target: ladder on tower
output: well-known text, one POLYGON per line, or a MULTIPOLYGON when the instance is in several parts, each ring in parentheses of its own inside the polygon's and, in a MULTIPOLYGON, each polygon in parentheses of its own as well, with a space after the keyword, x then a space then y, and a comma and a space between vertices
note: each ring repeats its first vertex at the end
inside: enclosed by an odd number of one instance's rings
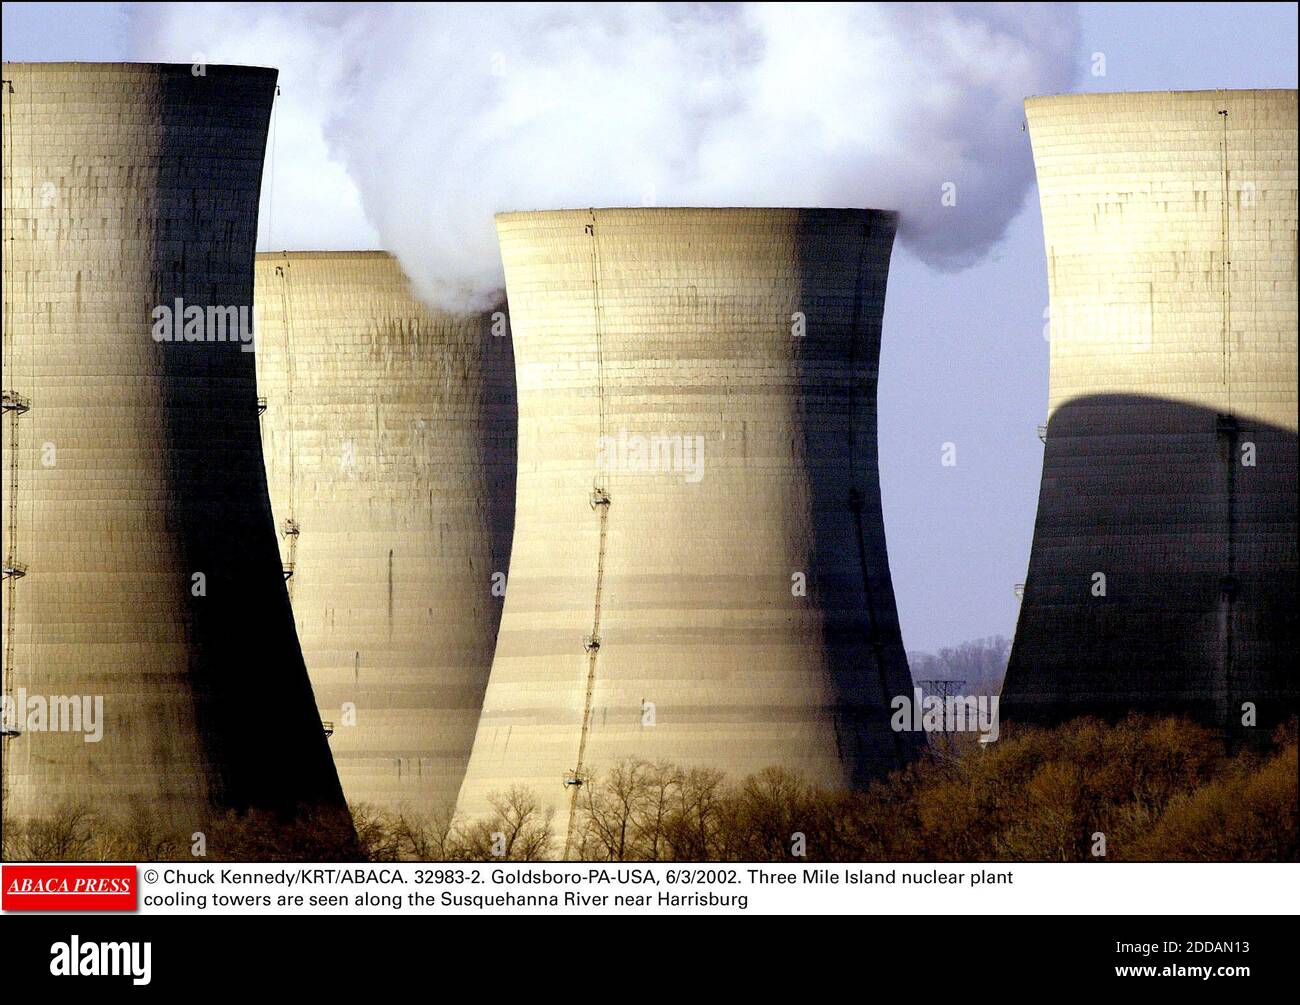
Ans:
MULTIPOLYGON (((3 685, 4 711, 11 712, 14 708, 14 682, 16 592, 17 582, 28 574, 28 565, 17 558, 18 504, 19 494, 20 450, 19 419, 30 411, 30 400, 13 390, 5 390, 2 395, 4 419, 8 423, 6 450, 6 469, 5 552, 2 569, 5 592, 4 630, 3 685)), ((0 738, 11 739, 21 734, 16 725, 5 722, 0 729, 0 738)))
MULTIPOLYGON (((301 528, 296 519, 296 458, 294 394, 295 375, 292 330, 292 308, 289 287, 288 262, 275 266, 275 274, 281 279, 281 296, 282 318, 285 336, 283 345, 286 378, 284 410, 288 457, 287 515, 282 526, 282 536, 287 540, 287 553, 283 565, 283 574, 289 598, 293 601, 297 546, 301 528)), ((259 399, 259 416, 265 411, 264 399, 259 399)))
MULTIPOLYGON (((602 593, 611 499, 605 487, 598 479, 602 476, 598 468, 588 499, 590 508, 599 515, 599 538, 591 633, 584 637, 583 647, 587 657, 587 670, 578 749, 574 768, 565 776, 564 785, 571 792, 563 858, 569 860, 573 850, 579 795, 588 778, 585 760, 593 710, 594 693, 601 642, 600 626, 602 593)), ((590 237, 593 315, 593 326, 595 338, 599 442, 605 442, 606 424, 606 408, 603 365, 602 310, 599 251, 597 239, 595 210, 592 208, 584 233, 590 237)))
MULTIPOLYGON (((5 594, 3 651, 0 666, 0 692, 3 696, 3 709, 0 715, 0 738, 4 743, 21 736, 21 715, 16 706, 14 678, 16 594, 18 581, 26 575, 28 566, 17 559, 20 419, 30 411, 30 400, 11 387, 0 394, 3 418, 9 427, 5 445, 7 468, 4 481, 5 497, 5 547, 3 577, 5 594)), ((0 340, 3 350, 0 367, 6 380, 12 379, 15 373, 13 344, 16 329, 10 299, 16 284, 12 281, 11 264, 14 260, 15 228, 6 228, 5 243, 2 256, 4 267, 4 316, 0 326, 0 340)), ((13 96, 15 92, 13 79, 3 77, 0 82, 0 159, 3 163, 3 202, 6 207, 14 205, 13 96)), ((10 758, 0 753, 0 831, 5 830, 8 822, 10 758)), ((26 296, 25 316, 30 334, 33 314, 30 274, 22 284, 26 296)), ((34 120, 31 89, 28 93, 28 116, 29 130, 34 120)), ((34 183, 28 193, 30 208, 36 204, 34 183)))

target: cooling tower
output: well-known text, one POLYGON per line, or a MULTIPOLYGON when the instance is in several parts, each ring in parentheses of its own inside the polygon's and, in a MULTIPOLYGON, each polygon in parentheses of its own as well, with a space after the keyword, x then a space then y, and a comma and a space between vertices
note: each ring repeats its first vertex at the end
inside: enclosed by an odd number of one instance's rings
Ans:
POLYGON ((427 814, 454 806, 474 738, 503 603, 514 511, 515 411, 513 360, 504 312, 450 314, 431 311, 416 301, 396 260, 381 252, 291 252, 257 256, 258 376, 265 403, 262 425, 269 484, 298 631, 322 719, 333 724, 332 749, 348 802, 427 814))
POLYGON ((1051 299, 1050 395, 1042 485, 1028 576, 1004 693, 1006 717, 1050 721, 1082 714, 1185 713, 1217 726, 1241 726, 1252 704, 1261 727, 1278 720, 1296 700, 1297 450, 1297 198, 1296 91, 1245 91, 1095 94, 1031 99, 1026 103, 1040 190, 1051 299))
POLYGON ((513 326, 519 401, 519 460, 516 523, 509 587, 490 681, 460 804, 471 819, 490 813, 490 795, 521 785, 555 808, 562 842, 579 788, 625 757, 711 767, 738 777, 777 764, 825 785, 848 786, 895 766, 911 749, 911 738, 889 729, 889 700, 911 688, 887 564, 877 473, 875 395, 881 323, 895 215, 869 210, 721 209, 603 209, 506 214, 497 217, 513 326))
POLYGON ((3 749, 5 824, 48 818, 75 804, 104 817, 141 811, 186 848, 212 808, 291 810, 300 804, 341 811, 342 796, 297 643, 277 551, 260 449, 254 359, 242 341, 249 327, 259 187, 276 71, 258 68, 129 64, 4 64, 4 695, 20 714, 7 720, 3 749))

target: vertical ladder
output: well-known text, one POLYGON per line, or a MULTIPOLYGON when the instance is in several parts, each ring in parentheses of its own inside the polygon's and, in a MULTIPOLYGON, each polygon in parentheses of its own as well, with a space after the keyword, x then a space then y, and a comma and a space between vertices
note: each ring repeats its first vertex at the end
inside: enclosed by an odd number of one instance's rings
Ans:
MULTIPOLYGON (((11 740, 21 735, 22 715, 15 702, 15 622, 18 580, 26 574, 27 568, 18 558, 20 418, 30 410, 30 401, 15 388, 3 390, 3 419, 7 427, 5 439, 5 552, 3 561, 4 601, 4 638, 0 688, 5 716, 0 726, 0 831, 8 824, 9 798, 10 752, 5 748, 11 740)), ((15 236, 12 227, 4 235, 8 245, 4 249, 3 322, 0 326, 0 362, 5 381, 17 381, 14 315, 11 298, 13 294, 12 268, 15 236)), ((5 207, 13 207, 14 189, 13 179, 14 161, 13 80, 4 78, 0 83, 0 148, 3 154, 3 200, 5 207)), ((31 277, 30 272, 32 257, 28 250, 28 274, 24 278, 28 331, 32 331, 31 277)), ((35 212, 34 179, 29 179, 28 211, 35 212)), ((31 127, 32 99, 29 89, 29 132, 31 127)))
MULTIPOLYGON (((17 582, 26 575, 27 566, 18 559, 17 535, 18 529, 19 464, 18 455, 20 443, 19 420, 30 408, 28 400, 15 391, 5 390, 3 394, 3 413, 6 425, 6 475, 5 484, 6 504, 5 515, 6 545, 3 566, 3 576, 5 592, 3 689, 4 709, 11 713, 16 711, 14 703, 15 696, 14 679, 16 592, 17 582)), ((0 726, 0 735, 5 739, 15 738, 20 731, 17 719, 11 721, 7 719, 0 726)), ((12 336, 6 340, 5 348, 12 355, 12 336)), ((5 362, 6 371, 12 374, 11 363, 5 362)))
MULTIPOLYGON (((563 859, 569 860, 573 851, 575 828, 580 790, 587 781, 585 760, 592 716, 598 659, 601 646, 600 622, 608 527, 608 518, 611 502, 603 481, 608 472, 601 472, 598 460, 589 501, 591 509, 599 515, 599 537, 591 635, 583 639, 587 662, 583 709, 575 768, 565 777, 564 785, 570 789, 570 803, 563 859)), ((597 368, 599 447, 606 436, 606 409, 603 362, 603 310, 600 283, 600 267, 595 212, 592 208, 585 232, 590 239, 594 328, 597 368)))
POLYGON ((286 384, 285 397, 285 418, 284 425, 288 458, 287 498, 286 515, 280 531, 287 542, 283 571, 289 601, 293 601, 296 557, 300 526, 296 518, 296 436, 294 402, 294 390, 295 374, 292 331, 293 327, 288 275, 289 265, 287 261, 276 266, 275 273, 281 280, 281 297, 283 325, 285 334, 284 343, 286 384))

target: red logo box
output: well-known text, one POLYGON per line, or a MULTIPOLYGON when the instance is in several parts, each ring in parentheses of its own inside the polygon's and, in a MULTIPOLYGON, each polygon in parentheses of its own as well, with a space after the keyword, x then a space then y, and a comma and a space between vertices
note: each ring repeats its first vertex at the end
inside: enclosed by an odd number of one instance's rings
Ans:
POLYGON ((0 871, 0 909, 7 911, 135 911, 137 907, 137 867, 133 865, 5 865, 0 871))

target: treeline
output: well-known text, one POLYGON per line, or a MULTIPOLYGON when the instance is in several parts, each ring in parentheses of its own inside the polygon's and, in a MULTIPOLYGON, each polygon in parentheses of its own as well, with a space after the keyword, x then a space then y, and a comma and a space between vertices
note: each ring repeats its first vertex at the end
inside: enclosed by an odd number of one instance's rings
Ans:
MULTIPOLYGON (((913 681, 931 680, 961 681, 960 693, 970 695, 1000 695, 1009 657, 1011 641, 1004 636, 992 636, 964 642, 955 646, 942 648, 936 653, 917 651, 908 652, 907 657, 913 681)), ((929 694, 933 688, 922 688, 929 694)))
MULTIPOLYGON (((1132 717, 1114 725, 1083 718, 1054 729, 1006 729, 996 744, 964 744, 954 757, 937 752, 859 793, 817 789, 791 773, 773 767, 732 785, 719 772, 629 760, 582 787, 574 831, 573 856, 588 861, 1274 861, 1297 859, 1297 743, 1294 719, 1260 748, 1230 750, 1218 734, 1185 719, 1132 717)), ((431 823, 405 814, 357 813, 361 842, 372 858, 424 858, 446 860, 541 860, 562 855, 565 836, 556 833, 553 816, 530 791, 516 789, 495 797, 492 817, 465 826, 448 813, 431 823)))
POLYGON ((0 853, 5 861, 102 861, 125 862, 174 861, 201 862, 205 861, 302 862, 352 861, 365 858, 347 814, 336 811, 323 812, 304 807, 289 815, 255 812, 226 812, 199 824, 200 831, 179 833, 163 823, 147 807, 137 807, 109 818, 100 817, 83 805, 70 805, 46 818, 6 823, 0 843, 0 853))
MULTIPOLYGON (((999 742, 942 748, 861 792, 828 792, 776 767, 733 783, 716 771, 629 759, 590 781, 580 789, 571 855, 587 861, 1297 861, 1297 732, 1295 719, 1258 747, 1230 749, 1220 735, 1185 719, 1132 717, 1114 725, 1084 718, 1053 729, 1004 727, 999 742)), ((210 823, 205 856, 192 855, 190 840, 165 837, 144 811, 110 823, 73 807, 51 819, 5 828, 3 852, 6 860, 222 861, 537 861, 561 857, 565 847, 552 810, 533 792, 518 788, 494 796, 488 817, 467 822, 449 809, 430 815, 353 806, 352 822, 308 813, 288 821, 267 815, 231 813, 210 823)))

